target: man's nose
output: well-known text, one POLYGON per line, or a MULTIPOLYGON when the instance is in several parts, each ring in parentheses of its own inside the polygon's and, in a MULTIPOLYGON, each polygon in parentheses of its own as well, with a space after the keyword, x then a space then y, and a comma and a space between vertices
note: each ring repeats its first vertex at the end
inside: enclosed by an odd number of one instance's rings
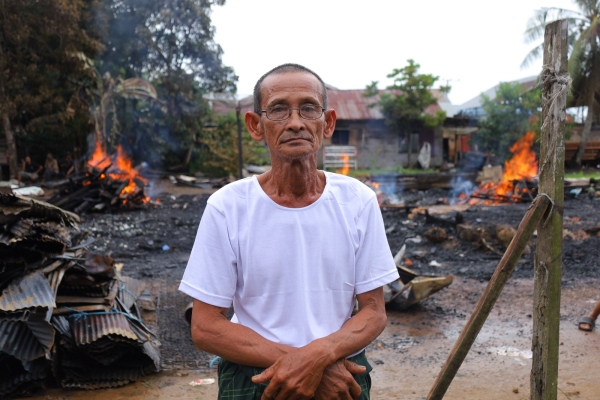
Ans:
POLYGON ((288 128, 297 131, 303 128, 304 126, 304 120, 300 115, 300 110, 298 109, 291 109, 290 111, 290 115, 287 121, 288 121, 288 128))

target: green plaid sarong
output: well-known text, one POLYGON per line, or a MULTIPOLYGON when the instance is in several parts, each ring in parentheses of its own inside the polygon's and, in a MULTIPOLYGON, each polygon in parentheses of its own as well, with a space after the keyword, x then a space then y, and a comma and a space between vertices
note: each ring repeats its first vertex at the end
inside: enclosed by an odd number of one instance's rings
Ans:
MULTIPOLYGON (((252 376, 258 375, 265 370, 263 368, 249 367, 234 363, 221 358, 218 367, 218 383, 219 387, 218 400, 260 400, 267 383, 255 384, 251 381, 252 376)), ((359 365, 365 366, 368 370, 364 373, 359 375, 354 375, 355 380, 360 385, 362 392, 358 400, 370 400, 371 379, 369 374, 373 368, 368 362, 364 350, 355 356, 349 358, 349 360, 359 365)))

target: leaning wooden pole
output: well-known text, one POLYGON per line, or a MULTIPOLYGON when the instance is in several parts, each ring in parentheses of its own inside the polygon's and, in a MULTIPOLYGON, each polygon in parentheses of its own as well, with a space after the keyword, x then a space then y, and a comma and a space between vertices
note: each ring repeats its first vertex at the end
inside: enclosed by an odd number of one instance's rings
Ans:
POLYGON ((547 196, 538 196, 533 202, 520 224, 514 237, 501 260, 469 319, 458 338, 427 397, 428 400, 438 400, 442 399, 480 331, 516 265, 534 231, 547 211, 550 201, 547 196))
POLYGON ((548 400, 557 398, 557 387, 559 348, 559 328, 562 261, 562 224, 564 200, 564 142, 567 94, 570 82, 567 65, 567 21, 559 20, 546 26, 545 30, 542 81, 542 120, 540 156, 539 191, 554 200, 551 211, 538 230, 537 247, 534 264, 533 336, 532 343, 533 356, 530 383, 530 399, 535 400, 548 400))

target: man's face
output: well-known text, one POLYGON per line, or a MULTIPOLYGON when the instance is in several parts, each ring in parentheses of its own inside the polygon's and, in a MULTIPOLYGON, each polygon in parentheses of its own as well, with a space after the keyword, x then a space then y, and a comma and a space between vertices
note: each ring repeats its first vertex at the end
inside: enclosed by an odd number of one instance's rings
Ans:
POLYGON ((31 160, 29 156, 25 157, 25 160, 26 164, 30 164, 31 162, 31 160))
MULTIPOLYGON (((257 129, 271 151, 283 157, 295 159, 302 158, 316 153, 320 147, 324 137, 331 137, 335 123, 335 112, 328 110, 319 118, 315 120, 309 120, 302 118, 297 110, 291 110, 291 114, 288 119, 281 121, 272 121, 267 118, 265 113, 260 114, 257 129)), ((323 102, 321 91, 321 85, 317 78, 310 74, 303 71, 269 75, 262 83, 261 88, 262 103, 260 109, 265 110, 276 105, 284 105, 294 109, 310 103, 322 108, 323 102)))

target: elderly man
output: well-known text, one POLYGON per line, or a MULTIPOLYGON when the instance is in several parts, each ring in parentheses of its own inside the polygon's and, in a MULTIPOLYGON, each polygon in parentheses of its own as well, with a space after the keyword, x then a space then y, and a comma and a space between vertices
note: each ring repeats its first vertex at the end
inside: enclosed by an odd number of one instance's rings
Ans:
POLYGON ((336 122, 336 112, 327 108, 327 95, 324 83, 318 75, 304 67, 294 64, 285 64, 266 73, 257 83, 254 90, 254 111, 245 114, 245 122, 251 137, 258 142, 264 140, 270 151, 273 169, 257 177, 247 178, 228 185, 211 196, 203 215, 190 259, 179 289, 194 298, 192 336, 197 348, 222 356, 219 366, 219 399, 368 399, 370 386, 369 366, 363 349, 383 331, 386 321, 382 286, 399 278, 387 241, 375 193, 357 180, 317 169, 317 153, 324 139, 332 136, 336 122), (225 316, 233 301, 235 315, 231 322, 225 316), (356 297, 359 312, 352 316, 356 297))

